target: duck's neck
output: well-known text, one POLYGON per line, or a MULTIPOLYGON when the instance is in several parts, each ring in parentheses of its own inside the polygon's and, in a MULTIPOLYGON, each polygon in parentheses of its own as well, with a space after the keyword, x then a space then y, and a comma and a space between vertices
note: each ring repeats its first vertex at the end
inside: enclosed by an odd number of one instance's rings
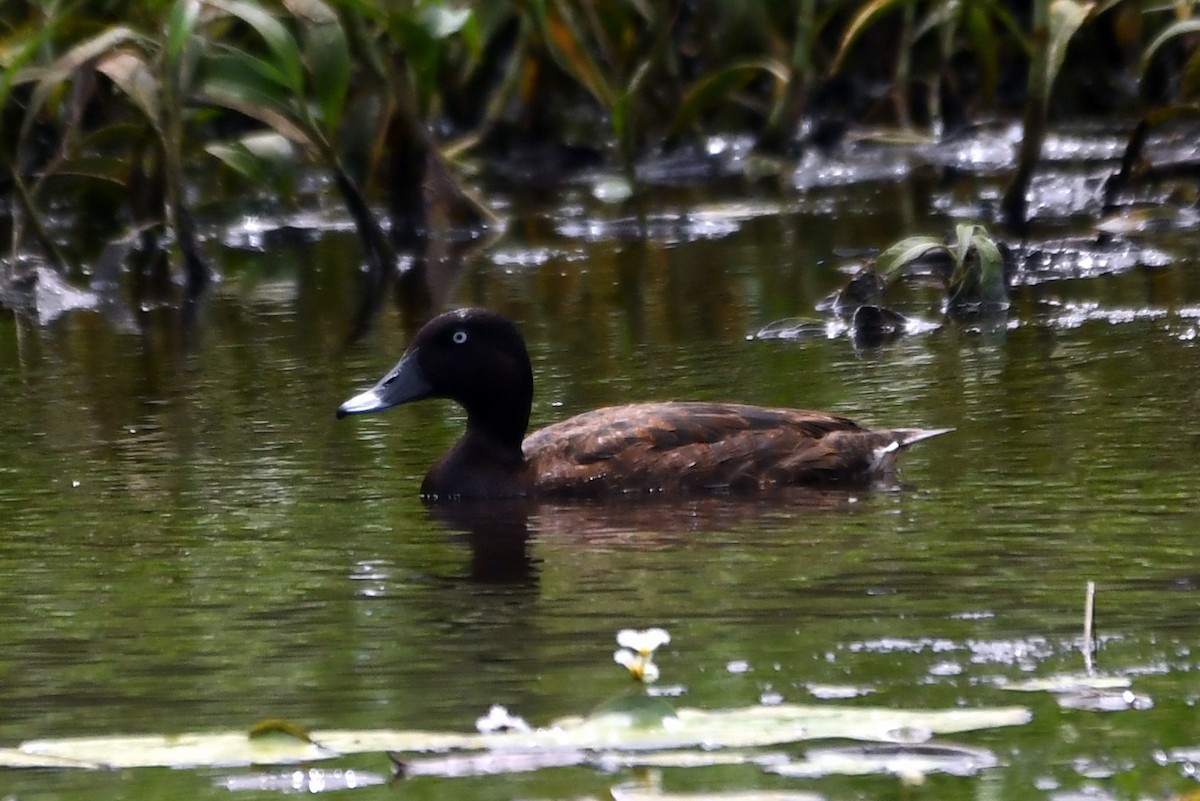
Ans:
POLYGON ((518 440, 515 446, 499 439, 489 431, 469 423, 467 430, 454 446, 435 462, 428 472, 422 486, 422 495, 428 498, 442 499, 463 498, 490 498, 519 496, 525 493, 526 462, 518 440))
POLYGON ((525 425, 496 426, 495 421, 482 421, 468 417, 466 430, 455 448, 467 449, 478 457, 485 457, 488 461, 507 462, 523 460, 522 446, 525 430, 525 425))
POLYGON ((473 404, 467 409, 468 417, 463 442, 471 441, 472 447, 482 450, 503 461, 522 459, 522 444, 528 427, 532 398, 522 393, 520 397, 509 399, 497 396, 473 404))

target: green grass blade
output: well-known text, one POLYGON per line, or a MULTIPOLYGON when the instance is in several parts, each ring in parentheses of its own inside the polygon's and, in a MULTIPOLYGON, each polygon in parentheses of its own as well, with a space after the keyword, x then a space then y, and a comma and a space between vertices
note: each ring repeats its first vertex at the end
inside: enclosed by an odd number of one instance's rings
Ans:
POLYGON ((742 88, 763 73, 771 74, 782 86, 789 78, 787 65, 781 61, 763 58, 736 63, 702 77, 686 90, 668 128, 666 137, 668 141, 676 138, 693 123, 702 110, 726 100, 730 94, 742 88))
POLYGON ((1168 42, 1177 37, 1200 32, 1200 19, 1189 19, 1180 21, 1168 26, 1146 47, 1141 60, 1141 70, 1143 74, 1147 71, 1156 53, 1168 42))
POLYGON ((1050 37, 1045 96, 1050 97, 1051 89, 1065 58, 1068 44, 1088 16, 1093 3, 1082 3, 1075 0, 1053 0, 1050 7, 1050 37))
POLYGON ((143 113, 152 126, 159 129, 161 118, 160 87, 158 78, 151 67, 139 54, 126 50, 108 54, 100 59, 95 66, 97 70, 108 77, 143 113))
POLYGON ((835 74, 840 70, 841 66, 849 51, 856 42, 861 34, 882 16, 891 11, 895 7, 912 1, 910 0, 872 0, 863 5, 855 15, 843 34, 832 64, 829 69, 829 74, 835 74))
POLYGON ((227 50, 217 55, 211 56, 204 61, 199 84, 199 92, 202 98, 212 104, 237 111, 259 121, 290 140, 308 147, 314 144, 312 133, 301 123, 297 121, 296 98, 288 90, 260 71, 262 61, 237 50, 227 50))
MULTIPOLYGON (((128 27, 118 26, 108 29, 73 47, 61 56, 48 68, 43 71, 33 71, 24 77, 36 76, 38 80, 27 107, 19 137, 21 141, 25 139, 51 92, 74 74, 77 69, 87 62, 139 38, 138 34, 128 27)), ((19 74, 16 79, 19 83, 25 79, 19 74)))
POLYGON ((876 259, 877 270, 882 273, 889 284, 911 264, 931 252, 936 250, 949 251, 942 241, 930 236, 914 236, 900 240, 882 252, 876 259))
POLYGON ((327 134, 332 135, 339 125, 349 87, 351 72, 351 56, 347 37, 335 12, 319 0, 292 0, 288 5, 295 15, 301 5, 304 14, 301 18, 305 25, 303 40, 305 61, 327 134))
POLYGON ((299 46, 296 40, 284 25, 262 7, 247 0, 206 0, 209 5, 238 18, 250 26, 262 37, 272 55, 271 67, 279 74, 279 81, 298 98, 303 94, 304 86, 302 60, 299 46))
POLYGON ((198 0, 177 0, 170 13, 168 19, 167 36, 165 54, 167 64, 173 67, 179 63, 184 49, 194 32, 195 25, 199 14, 200 6, 198 0))

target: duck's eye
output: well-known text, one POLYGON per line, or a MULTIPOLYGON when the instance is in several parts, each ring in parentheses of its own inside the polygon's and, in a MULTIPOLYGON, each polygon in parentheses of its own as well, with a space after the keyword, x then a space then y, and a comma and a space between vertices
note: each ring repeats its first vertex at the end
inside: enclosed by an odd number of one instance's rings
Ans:
POLYGON ((464 344, 468 338, 468 333, 462 329, 454 331, 451 338, 454 344, 464 344))

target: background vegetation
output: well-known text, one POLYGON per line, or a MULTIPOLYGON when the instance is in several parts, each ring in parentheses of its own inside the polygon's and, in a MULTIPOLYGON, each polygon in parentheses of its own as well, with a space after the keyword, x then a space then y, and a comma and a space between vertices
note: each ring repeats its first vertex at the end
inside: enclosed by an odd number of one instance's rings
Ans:
POLYGON ((1019 227, 1026 223, 1025 198, 1046 128, 1053 119, 1138 114, 1125 163, 1109 187, 1110 200, 1139 175, 1144 138, 1157 127, 1195 113, 1199 71, 1197 3, 1180 0, 869 0, 664 0, 518 0, 478 3, 341 0, 144 0, 140 2, 7 0, 0 22, 0 225, 6 225, 5 282, 27 280, 33 263, 71 272, 130 272, 140 295, 171 296, 173 265, 181 265, 188 299, 197 296, 211 277, 192 222, 195 210, 232 198, 273 206, 295 203, 313 169, 325 176, 354 220, 374 276, 393 272, 399 251, 424 247, 431 236, 469 239, 487 226, 489 213, 462 188, 459 161, 469 155, 499 178, 542 185, 555 182, 581 167, 604 165, 621 170, 636 199, 639 159, 679 151, 703 160, 705 138, 722 131, 751 136, 770 177, 808 149, 830 147, 852 127, 885 124, 948 138, 979 122, 1021 115, 1025 128, 1019 163, 1002 205, 1004 222, 1019 227))

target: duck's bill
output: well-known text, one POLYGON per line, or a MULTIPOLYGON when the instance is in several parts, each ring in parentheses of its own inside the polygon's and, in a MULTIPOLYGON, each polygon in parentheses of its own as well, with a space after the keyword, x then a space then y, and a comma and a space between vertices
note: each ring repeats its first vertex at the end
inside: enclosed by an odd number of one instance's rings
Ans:
POLYGON ((418 364, 415 351, 411 351, 372 388, 349 399, 339 406, 336 414, 338 419, 351 415, 375 412, 431 396, 432 388, 418 364))

